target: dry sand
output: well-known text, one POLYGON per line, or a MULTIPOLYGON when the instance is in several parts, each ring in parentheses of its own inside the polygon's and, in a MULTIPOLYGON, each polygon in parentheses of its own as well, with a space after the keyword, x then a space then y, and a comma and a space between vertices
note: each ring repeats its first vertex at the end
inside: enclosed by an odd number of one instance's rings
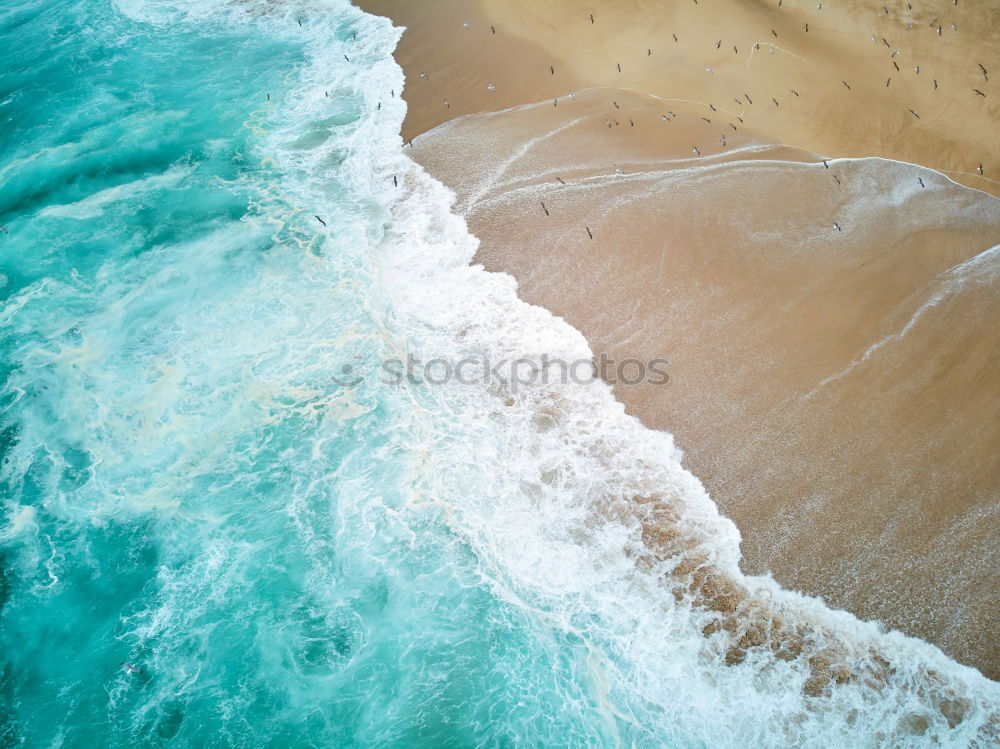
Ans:
POLYGON ((374 0, 361 5, 410 27, 397 54, 408 75, 406 138, 448 122, 414 141, 413 156, 458 193, 458 207, 482 242, 479 261, 518 278, 524 298, 562 315, 585 334, 599 356, 670 359, 670 384, 615 388, 619 399, 648 425, 674 432, 688 465, 741 530, 747 573, 771 571, 779 582, 931 642, 995 679, 1000 673, 997 518, 1000 487, 1000 249, 1000 201, 924 168, 883 159, 844 159, 876 154, 945 170, 951 178, 996 193, 988 164, 999 164, 996 98, 975 62, 993 71, 1000 25, 997 8, 938 2, 932 12, 806 4, 604 2, 593 4, 374 0), (456 116, 539 101, 494 115, 456 116), (826 167, 810 150, 831 155, 826 167))

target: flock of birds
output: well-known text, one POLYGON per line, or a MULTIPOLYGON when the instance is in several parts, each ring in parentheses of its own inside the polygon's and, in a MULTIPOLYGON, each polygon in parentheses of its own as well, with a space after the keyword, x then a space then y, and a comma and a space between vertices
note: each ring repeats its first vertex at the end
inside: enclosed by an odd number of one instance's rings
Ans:
MULTIPOLYGON (((887 38, 872 35, 871 41, 876 44, 882 43, 889 51, 889 60, 897 73, 903 72, 896 59, 902 51, 894 48, 887 38)), ((982 75, 983 83, 970 88, 970 94, 985 99, 988 93, 983 90, 989 82, 989 71, 981 62, 977 62, 978 74, 982 75)), ((736 120, 743 126, 746 107, 754 105, 750 94, 744 91, 733 97, 733 101, 742 109, 736 120)), ((927 25, 940 37, 944 28, 938 16, 927 25)), ((621 126, 622 122, 613 115, 604 119, 604 125, 609 128, 621 126)), ((671 122, 679 116, 672 110, 661 115, 664 121, 671 122)), ((906 110, 916 120, 920 120, 920 114, 912 107, 906 110)), ((727 147, 727 136, 723 132, 719 139, 723 149, 727 147)), ((979 162, 975 170, 981 177, 984 172, 983 163, 979 162)), ((616 114, 622 109, 617 100, 611 99, 616 114)), ((851 85, 845 79, 840 82, 846 90, 852 91, 851 85)), ((722 38, 715 41, 715 50, 721 50, 723 43, 722 38)), ((800 91, 789 88, 789 93, 797 98, 801 97, 800 91)), ((781 106, 777 98, 772 96, 769 101, 777 108, 781 106)), ((939 87, 937 79, 931 77, 931 85, 934 91, 939 87)), ((696 145, 692 145, 692 152, 700 157, 701 149, 696 145)), ((905 24, 907 32, 916 25, 916 21, 911 21, 905 24)), ((844 230, 839 222, 833 222, 833 228, 840 232, 844 230)), ((761 49, 761 41, 752 44, 754 53, 761 49)), ((834 171, 831 175, 838 185, 842 184, 839 176, 834 171)), ((702 120, 708 125, 712 124, 711 116, 702 116, 702 120)), ((886 6, 881 6, 882 14, 889 17, 890 11, 886 6)), ((543 200, 541 207, 546 216, 551 215, 543 200)), ((735 122, 729 122, 728 126, 735 132, 739 129, 735 122)), ((589 227, 584 227, 590 240, 595 237, 589 227)), ((706 103, 712 113, 719 111, 713 104, 706 103)), ((555 75, 555 65, 549 65, 548 74, 555 75)), ((732 43, 733 54, 739 55, 739 47, 732 43)), ((809 33, 809 23, 803 23, 803 33, 809 33)), ((922 189, 926 187, 922 177, 916 177, 922 189)), ((493 83, 488 83, 487 87, 490 92, 497 90, 493 83)), ((829 160, 823 159, 824 169, 830 170, 829 160)), ((892 75, 884 82, 887 89, 892 83, 892 75)), ((592 25, 598 22, 591 13, 588 18, 592 25)), ((920 75, 920 65, 914 65, 914 74, 920 75)), ((770 53, 774 54, 776 47, 767 43, 770 53)), ((635 119, 628 119, 629 127, 635 127, 635 119)), ((777 30, 771 29, 772 37, 779 38, 777 30)), ((619 75, 622 71, 621 63, 615 63, 619 75)), ((615 172, 621 175, 622 169, 615 164, 615 172)), ((906 3, 907 10, 913 12, 912 3, 906 3)), ((674 43, 680 42, 675 32, 672 36, 674 43)), ((957 30, 957 24, 952 22, 950 26, 953 31, 957 30)), ((652 56, 654 50, 646 49, 647 56, 652 56)), ((554 106, 558 106, 559 101, 558 97, 552 101, 554 106)), ((466 29, 471 28, 468 20, 463 24, 466 29)), ((705 68, 709 74, 714 74, 713 68, 705 68)), ((823 2, 817 4, 817 10, 822 10, 823 2)), ((571 91, 567 96, 572 100, 575 96, 571 91)), ((782 6, 784 0, 777 0, 778 7, 782 6)), ((496 34, 496 29, 490 26, 491 33, 496 34)), ((958 5, 959 0, 952 0, 954 6, 958 5)), ((556 177, 561 184, 566 184, 561 178, 556 177)), ((421 72, 421 77, 426 78, 426 73, 421 72)), ((451 107, 446 98, 444 104, 451 107)), ((691 0, 697 5, 699 0, 691 0)))
MULTIPOLYGON (((879 42, 891 51, 889 58, 896 72, 903 72, 895 58, 901 54, 901 50, 893 48, 887 38, 872 35, 871 40, 874 44, 879 42)), ((749 93, 744 92, 732 99, 741 108, 754 103, 749 93)), ((984 89, 989 82, 989 70, 980 62, 976 62, 977 73, 982 76, 984 89)), ((929 27, 941 37, 943 27, 938 16, 929 23, 929 27)), ((978 97, 987 98, 986 92, 975 86, 971 86, 970 93, 978 97)), ((915 120, 921 120, 920 114, 911 107, 906 110, 915 120)), ((672 111, 662 115, 662 119, 670 121, 678 115, 672 111)), ((605 124, 609 127, 620 124, 616 119, 606 119, 605 124)), ((975 170, 981 177, 984 173, 983 163, 979 162, 975 170)), ((840 82, 847 91, 852 91, 852 87, 845 79, 840 82)), ((798 90, 789 88, 788 92, 797 98, 801 96, 798 90)), ((724 40, 720 39, 715 42, 716 50, 722 49, 724 40)), ((931 79, 932 89, 936 91, 939 87, 937 79, 931 79)), ((905 24, 906 31, 916 26, 916 20, 905 24)), ((781 107, 778 99, 770 96, 770 101, 776 107, 781 107)), ((754 51, 760 50, 762 42, 755 42, 752 46, 754 51)), ((886 6, 881 6, 882 13, 887 16, 891 13, 886 6)), ((773 55, 777 48, 772 44, 768 44, 769 52, 773 55)), ((727 146, 726 135, 719 137, 723 147, 727 146)), ((773 28, 769 31, 775 39, 779 37, 778 32, 773 28)), ((739 55, 738 45, 731 45, 734 54, 739 55)), ((914 74, 920 74, 920 65, 914 65, 914 74)), ((713 112, 719 111, 710 102, 707 107, 713 112)), ((889 87, 892 81, 892 76, 886 79, 885 87, 889 87)), ((809 33, 809 23, 804 23, 804 33, 809 33)), ((701 117, 708 125, 713 121, 708 117, 701 117)), ((730 122, 729 127, 736 131, 738 129, 735 123, 730 122)), ((591 24, 597 23, 592 13, 589 18, 591 24)), ((953 22, 949 25, 952 30, 957 30, 957 24, 953 22)), ((700 149, 693 145, 693 151, 700 156, 700 149)), ((671 35, 675 43, 680 41, 675 33, 671 35)), ((736 116, 740 124, 744 124, 743 116, 736 116)), ((709 74, 714 74, 713 68, 709 67, 705 69, 709 74)), ((621 63, 616 63, 617 72, 621 73, 621 63)), ((823 2, 817 3, 817 10, 822 10, 823 2)), ((912 3, 907 3, 907 10, 912 12, 912 3)), ((619 105, 613 100, 614 109, 620 109, 619 105)), ((778 7, 783 6, 783 0, 777 0, 778 7)), ((647 49, 647 56, 652 56, 652 49, 647 49)), ((953 0, 953 6, 958 6, 958 0, 953 0)), ((554 67, 550 66, 550 73, 554 75, 554 67)), ((634 126, 634 121, 630 119, 630 125, 634 126)), ((697 5, 699 0, 691 0, 697 5)))
MULTIPOLYGON (((744 123, 743 115, 754 102, 750 94, 743 90, 733 97, 733 101, 742 108, 740 114, 734 116, 737 122, 727 122, 728 126, 735 133, 744 123)), ((970 87, 970 96, 987 99, 989 71, 981 62, 976 62, 976 73, 982 77, 982 83, 970 87)), ((901 54, 887 38, 872 34, 871 42, 885 46, 889 51, 889 60, 897 73, 903 72, 897 59, 901 54)), ((621 107, 617 100, 611 100, 615 112, 603 120, 607 128, 619 127, 623 124, 615 115, 620 115, 621 107)), ((943 33, 944 25, 939 17, 935 17, 927 26, 940 37, 943 33)), ((771 43, 754 42, 751 55, 765 46, 772 55, 777 47, 771 43)), ((679 116, 672 110, 660 115, 664 121, 671 122, 679 116)), ((723 132, 719 138, 722 148, 726 149, 728 145, 727 135, 723 132)), ((979 176, 984 175, 984 164, 980 161, 974 170, 979 176)), ((917 121, 922 117, 913 107, 906 110, 917 121)), ((700 146, 694 143, 691 151, 700 157, 702 153, 700 146)), ((712 124, 711 114, 707 112, 701 119, 708 125, 712 124)), ((776 108, 780 108, 780 101, 772 95, 769 102, 776 108)), ((798 99, 802 94, 797 89, 789 89, 788 93, 798 99)), ((932 90, 939 89, 938 79, 930 78, 932 90)), ((846 79, 840 82, 847 91, 854 90, 846 79)), ((596 25, 599 20, 592 14, 588 14, 589 23, 596 25)), ((917 23, 914 19, 904 25, 906 30, 912 29, 917 23)), ((881 6, 881 15, 890 16, 889 7, 881 6)), ((715 50, 721 50, 724 42, 719 38, 715 43, 715 50)), ((548 72, 552 77, 556 74, 555 65, 548 65, 548 72)), ((486 89, 491 92, 496 91, 496 86, 490 81, 486 89)), ((841 178, 834 172, 830 175, 840 186, 841 178)), ((730 44, 734 54, 739 55, 738 44, 730 44)), ((711 112, 719 111, 712 103, 705 103, 711 112)), ((621 62, 615 62, 617 74, 622 74, 621 62)), ((885 80, 885 87, 889 88, 893 80, 891 75, 885 80)), ((543 201, 541 207, 547 217, 551 214, 543 201)), ((833 227, 838 231, 844 231, 839 222, 834 222, 833 227)), ((777 29, 769 29, 774 39, 779 37, 777 29)), ((593 240, 593 233, 589 227, 585 227, 588 237, 593 240)), ((803 23, 803 33, 809 33, 809 23, 803 23)), ((920 65, 914 65, 914 74, 919 75, 921 70, 920 65)), ((913 13, 912 3, 906 3, 907 12, 913 13)), ((627 119, 629 127, 635 127, 635 119, 627 119)), ((921 188, 927 187, 922 178, 917 177, 921 188)), ((676 44, 680 40, 674 32, 671 37, 676 44)), ((451 108, 448 99, 443 99, 444 107, 451 108)), ((824 168, 831 169, 828 160, 823 160, 824 168)), ((428 78, 426 72, 420 71, 419 76, 424 79, 428 78)), ((553 106, 559 106, 559 97, 553 99, 553 106)), ((648 47, 646 56, 653 56, 653 50, 648 47)), ((463 25, 466 30, 472 25, 466 20, 463 25)), ((951 22, 951 30, 957 30, 957 23, 951 22)), ((822 10, 823 5, 822 1, 816 5, 818 10, 822 10)), ((491 34, 496 34, 496 27, 490 26, 491 34)), ((576 95, 569 91, 568 98, 572 100, 576 95)), ((783 6, 783 0, 777 0, 777 7, 783 6)), ((710 74, 715 74, 711 67, 705 69, 710 74)), ((623 171, 616 164, 615 169, 619 174, 623 171)), ((953 6, 957 6, 960 0, 952 0, 953 6)), ((560 183, 566 184, 561 178, 557 178, 560 183)), ((691 0, 696 6, 699 0, 691 0)))

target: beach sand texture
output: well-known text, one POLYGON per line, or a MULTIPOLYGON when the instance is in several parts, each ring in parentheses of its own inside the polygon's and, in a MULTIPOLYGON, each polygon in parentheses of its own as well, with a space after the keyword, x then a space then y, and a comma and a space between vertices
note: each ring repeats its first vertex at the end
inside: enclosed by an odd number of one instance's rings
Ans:
POLYGON ((482 2, 374 0, 361 5, 409 27, 397 55, 408 75, 405 132, 415 158, 457 193, 457 207, 481 241, 478 261, 517 277, 523 298, 558 313, 584 333, 597 356, 669 360, 670 384, 615 387, 618 398, 648 425, 673 432, 690 468, 741 530, 745 572, 770 573, 785 586, 823 597, 827 603, 935 643, 958 660, 1000 677, 996 598, 1000 587, 996 499, 1000 490, 1000 249, 1000 204, 997 200, 997 98, 988 79, 1000 48, 1000 6, 942 3, 929 6, 800 3, 692 2, 482 2))

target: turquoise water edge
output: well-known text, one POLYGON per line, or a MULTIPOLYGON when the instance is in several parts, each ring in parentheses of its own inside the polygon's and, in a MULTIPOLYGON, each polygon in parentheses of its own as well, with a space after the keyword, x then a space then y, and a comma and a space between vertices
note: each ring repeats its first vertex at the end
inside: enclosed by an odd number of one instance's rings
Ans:
MULTIPOLYGON (((434 507, 400 518, 396 510, 409 486, 406 404, 391 392, 354 390, 350 406, 336 404, 340 368, 360 350, 378 351, 379 304, 364 253, 375 217, 366 194, 337 178, 337 165, 327 161, 322 196, 306 206, 281 183, 299 176, 267 155, 266 134, 282 128, 282 106, 309 60, 309 37, 349 49, 361 65, 390 58, 396 32, 344 4, 323 8, 319 22, 307 14, 235 20, 227 8, 127 6, 89 2, 10 5, 2 12, 2 172, 4 389, 3 491, 8 521, 3 537, 4 744, 85 746, 150 744, 275 746, 502 743, 539 719, 539 739, 601 734, 594 718, 560 711, 558 701, 568 695, 587 705, 586 689, 575 685, 581 657, 571 638, 538 634, 527 615, 498 601, 479 577, 469 547, 443 524, 434 507)), ((345 144, 364 136, 366 99, 346 64, 326 110, 303 140, 335 131, 345 144)))

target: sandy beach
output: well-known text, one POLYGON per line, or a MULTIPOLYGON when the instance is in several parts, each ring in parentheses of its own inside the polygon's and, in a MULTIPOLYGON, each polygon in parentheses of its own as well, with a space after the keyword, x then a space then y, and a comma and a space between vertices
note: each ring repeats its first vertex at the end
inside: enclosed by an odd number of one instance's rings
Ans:
POLYGON ((1000 8, 938 2, 928 8, 869 4, 751 3, 546 2, 370 0, 359 5, 408 28, 396 55, 407 74, 405 138, 415 159, 456 192, 456 207, 481 242, 477 261, 517 278, 523 298, 555 312, 583 332, 597 356, 670 360, 670 384, 615 387, 618 399, 647 425, 674 433, 688 466, 741 531, 744 572, 771 575, 783 585, 930 642, 994 679, 1000 677, 1000 644, 996 638, 1000 553, 996 538, 1000 468, 1000 346, 995 332, 1000 316, 1000 145, 996 138, 1000 102, 989 77, 1000 64, 1000 8))

